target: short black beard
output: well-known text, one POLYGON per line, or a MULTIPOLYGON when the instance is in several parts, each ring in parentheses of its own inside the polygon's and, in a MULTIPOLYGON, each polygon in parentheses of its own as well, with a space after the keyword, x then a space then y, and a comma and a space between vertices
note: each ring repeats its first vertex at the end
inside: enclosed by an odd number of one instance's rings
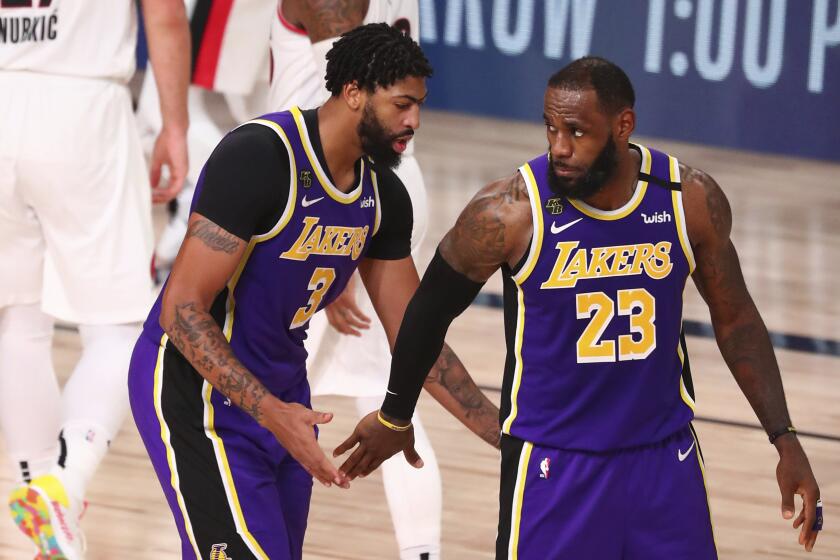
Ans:
POLYGON ((596 159, 582 177, 575 179, 569 179, 557 176, 554 170, 553 161, 549 150, 548 180, 551 190, 559 195, 575 199, 586 199, 599 192, 615 173, 618 163, 617 148, 611 135, 596 159))
POLYGON ((357 128, 357 132, 361 141, 363 152, 368 156, 378 165, 392 170, 401 162, 401 154, 395 151, 392 146, 393 142, 401 136, 411 134, 410 129, 394 136, 388 133, 378 119, 369 101, 364 107, 362 118, 357 128))

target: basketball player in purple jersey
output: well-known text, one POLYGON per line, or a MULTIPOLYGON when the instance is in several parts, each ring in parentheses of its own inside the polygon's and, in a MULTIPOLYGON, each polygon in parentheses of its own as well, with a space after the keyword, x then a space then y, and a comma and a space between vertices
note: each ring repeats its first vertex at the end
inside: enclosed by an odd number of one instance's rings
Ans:
MULTIPOLYGON (((780 456, 777 471, 784 519, 794 518, 794 494, 802 495, 803 507, 793 523, 806 550, 812 550, 822 521, 818 512, 819 488, 789 418, 779 371, 767 331, 746 287, 730 236, 731 212, 725 195, 712 178, 666 154, 629 142, 635 123, 633 87, 623 70, 602 58, 589 57, 575 61, 551 77, 545 94, 544 113, 549 149, 521 167, 513 176, 488 185, 470 202, 441 244, 406 312, 394 350, 389 389, 380 412, 402 425, 410 418, 421 387, 452 319, 468 306, 485 281, 500 267, 504 276, 507 355, 503 382, 500 511, 496 558, 699 559, 717 558, 705 487, 703 461, 692 425, 694 398, 682 326, 682 296, 690 275, 709 307, 720 351, 780 456)), ((340 470, 351 479, 372 470, 407 438, 379 424, 374 414, 363 419, 350 438, 335 450, 340 454, 360 443, 340 470)))
MULTIPOLYGON (((420 281, 410 255, 411 209, 407 192, 392 171, 419 123, 419 108, 426 96, 425 79, 432 71, 418 44, 387 24, 371 24, 346 33, 328 54, 327 87, 332 96, 318 109, 276 112, 242 125, 225 137, 207 162, 198 183, 189 228, 169 278, 137 341, 129 373, 129 391, 134 418, 177 523, 184 558, 300 559, 313 477, 326 485, 348 486, 348 481, 325 456, 316 441, 316 425, 331 421, 332 414, 310 410, 304 343, 309 318, 338 295, 357 266, 390 340, 394 340, 407 303, 420 281)), ((450 374, 461 378, 451 391, 436 383, 434 394, 468 426, 495 445, 498 439, 497 409, 481 394, 459 362, 450 374)), ((417 467, 423 466, 415 450, 407 449, 406 458, 417 467)), ((395 427, 386 416, 381 422, 395 427)))

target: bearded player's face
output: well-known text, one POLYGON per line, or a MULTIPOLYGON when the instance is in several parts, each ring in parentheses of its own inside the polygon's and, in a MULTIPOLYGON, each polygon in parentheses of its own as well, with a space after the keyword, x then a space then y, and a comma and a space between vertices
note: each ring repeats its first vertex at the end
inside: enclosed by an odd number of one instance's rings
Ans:
POLYGON ((426 97, 425 78, 409 77, 386 88, 377 88, 373 93, 368 95, 358 127, 358 132, 364 152, 378 164, 390 168, 396 167, 420 123, 420 108, 426 97))
POLYGON ((613 136, 611 119, 601 109, 596 92, 591 89, 550 88, 546 91, 544 103, 544 116, 549 147, 549 160, 548 179, 553 192, 571 198, 585 199, 599 192, 614 174, 617 167, 617 153, 615 140, 613 136))

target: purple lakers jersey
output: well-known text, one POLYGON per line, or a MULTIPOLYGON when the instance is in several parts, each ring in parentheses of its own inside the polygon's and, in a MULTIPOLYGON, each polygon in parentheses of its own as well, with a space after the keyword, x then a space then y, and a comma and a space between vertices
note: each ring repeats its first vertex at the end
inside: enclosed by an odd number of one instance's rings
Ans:
POLYGON ((541 445, 567 449, 602 451, 655 443, 682 429, 693 417, 693 393, 682 332, 683 289, 695 265, 686 230, 677 159, 643 146, 631 145, 641 155, 641 167, 635 191, 629 202, 617 210, 605 211, 554 194, 548 183, 549 163, 546 153, 519 168, 528 188, 535 231, 529 251, 517 267, 505 272, 505 319, 508 350, 501 411, 503 433, 541 445))
MULTIPOLYGON (((290 111, 266 115, 245 124, 266 126, 277 134, 289 155, 290 177, 277 177, 279 182, 289 182, 290 188, 285 208, 279 220, 270 231, 251 237, 241 261, 227 285, 213 304, 211 311, 237 358, 275 394, 280 394, 304 381, 306 353, 303 343, 310 318, 341 293, 377 231, 381 217, 376 175, 367 159, 362 158, 355 187, 348 193, 341 192, 332 182, 316 156, 303 115, 296 107, 290 111)), ((159 324, 162 294, 156 302, 144 327, 145 334, 165 345, 166 338, 159 324)), ((199 198, 203 183, 203 173, 197 185, 193 205, 199 198)))

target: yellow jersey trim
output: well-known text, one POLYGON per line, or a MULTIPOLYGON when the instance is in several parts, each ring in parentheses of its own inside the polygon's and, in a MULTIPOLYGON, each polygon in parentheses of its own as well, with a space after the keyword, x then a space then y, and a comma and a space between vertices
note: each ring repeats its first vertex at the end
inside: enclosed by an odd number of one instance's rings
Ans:
POLYGON ((672 193, 672 200, 675 219, 675 225, 682 249, 689 266, 689 276, 693 273, 696 267, 695 257, 688 236, 682 196, 682 191, 673 190, 672 193))
POLYGON ((514 494, 514 501, 512 509, 511 532, 508 549, 508 556, 509 560, 516 560, 518 556, 519 533, 520 529, 522 507, 524 499, 524 493, 527 477, 529 462, 533 447, 533 443, 525 442, 521 451, 514 494))
POLYGON ((709 498, 708 487, 704 462, 700 454, 699 442, 695 433, 693 426, 690 426, 690 430, 695 443, 695 452, 700 469, 703 481, 709 515, 710 528, 712 532, 713 542, 716 552, 718 551, 718 546, 716 540, 713 519, 711 513, 711 506, 709 498))
POLYGON ((514 350, 515 354, 515 362, 514 377, 511 392, 511 412, 505 420, 502 426, 502 432, 510 435, 511 426, 518 413, 517 400, 518 394, 521 384, 523 370, 522 349, 524 334, 525 313, 524 292, 521 287, 517 283, 517 321, 514 350))
POLYGON ((205 380, 203 384, 202 394, 205 405, 204 410, 204 425, 206 435, 212 442, 226 495, 238 534, 242 537, 249 549, 255 556, 261 559, 270 560, 258 542, 248 529, 240 503, 225 449, 224 443, 215 430, 214 423, 214 408, 211 401, 213 386, 205 380))
POLYGON ((228 283, 228 292, 225 321, 222 330, 226 340, 230 341, 234 322, 235 306, 234 292, 245 266, 257 244, 274 238, 287 226, 291 219, 297 204, 297 174, 295 158, 288 137, 282 127, 272 121, 261 119, 255 119, 247 123, 259 124, 270 128, 276 132, 286 148, 289 157, 290 173, 290 190, 285 208, 279 220, 272 229, 264 234, 256 235, 251 238, 241 260, 228 283))
POLYGON ((371 168, 371 178, 374 192, 375 204, 375 221, 372 235, 376 235, 380 226, 381 222, 381 208, 378 184, 377 175, 371 168))
POLYGON ((169 336, 164 333, 160 339, 157 359, 154 370, 153 387, 154 406, 160 427, 160 436, 164 446, 168 465, 170 472, 170 483, 175 493, 177 502, 183 518, 186 532, 197 558, 201 558, 191 523, 180 488, 180 482, 173 448, 171 446, 171 433, 164 418, 162 408, 162 383, 164 355, 169 336))
POLYGON ((360 196, 363 190, 364 177, 365 173, 365 157, 361 158, 360 178, 357 186, 349 192, 346 193, 337 188, 328 178, 327 174, 323 169, 315 154, 302 113, 298 107, 293 107, 289 110, 293 116, 298 129, 302 144, 312 167, 313 168, 320 183, 323 187, 326 193, 334 200, 343 204, 349 204, 355 202, 360 196))
MULTIPOLYGON (((623 206, 614 210, 602 210, 589 205, 583 201, 578 199, 568 199, 571 204, 582 213, 590 217, 595 219, 611 221, 620 219, 626 217, 636 209, 643 199, 647 189, 648 181, 638 180, 636 189, 628 202, 623 206)), ((642 158, 640 170, 642 173, 649 174, 651 169, 652 159, 650 152, 644 145, 632 144, 639 148, 642 158)))
POLYGON ((528 256, 526 261, 518 272, 511 277, 516 284, 520 285, 528 278, 535 267, 538 261, 543 242, 544 228, 542 206, 541 200, 537 183, 530 165, 526 163, 518 169, 523 177, 528 191, 532 214, 533 228, 534 230, 528 256))

